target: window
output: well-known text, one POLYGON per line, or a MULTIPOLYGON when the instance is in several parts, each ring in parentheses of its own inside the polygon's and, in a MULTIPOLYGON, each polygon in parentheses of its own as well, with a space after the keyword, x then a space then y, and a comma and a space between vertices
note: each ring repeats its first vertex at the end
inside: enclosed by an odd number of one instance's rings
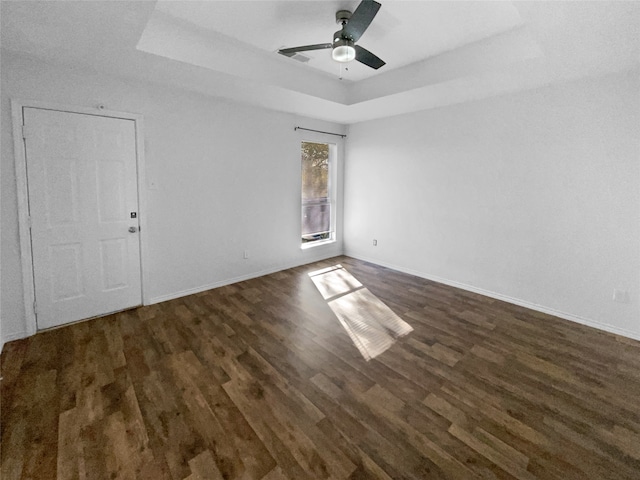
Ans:
POLYGON ((302 245, 334 239, 334 207, 332 187, 333 165, 332 157, 334 156, 335 146, 327 143, 303 142, 301 143, 302 183, 302 197, 301 201, 302 225, 301 237, 302 245))

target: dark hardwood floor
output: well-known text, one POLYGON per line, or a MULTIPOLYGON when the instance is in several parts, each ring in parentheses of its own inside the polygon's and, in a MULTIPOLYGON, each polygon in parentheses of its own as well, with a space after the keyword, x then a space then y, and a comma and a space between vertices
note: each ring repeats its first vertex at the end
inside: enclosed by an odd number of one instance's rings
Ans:
MULTIPOLYGON (((159 304, 53 330, 5 345, 2 357, 2 479, 293 479, 577 479, 640 479, 640 343, 498 301, 344 257, 339 257, 159 304), (332 300, 366 289, 414 329, 374 359, 366 361, 331 308, 332 300), (308 273, 338 264, 357 280, 338 279, 326 301, 308 273)), ((351 305, 358 320, 366 322, 369 307, 384 313, 385 306, 368 306, 345 298, 341 314, 351 305)), ((360 322, 352 334, 366 333, 367 327, 360 322)), ((386 327, 376 332, 394 333, 386 327)))

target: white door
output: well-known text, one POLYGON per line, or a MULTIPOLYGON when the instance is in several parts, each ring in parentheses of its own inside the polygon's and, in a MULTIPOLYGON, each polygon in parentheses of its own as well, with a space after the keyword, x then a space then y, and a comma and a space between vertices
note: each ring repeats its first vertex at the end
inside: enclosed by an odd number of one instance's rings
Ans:
POLYGON ((24 116, 28 190, 37 323, 39 329, 52 327, 141 305, 141 276, 138 211, 135 122, 130 120, 24 107, 24 116))

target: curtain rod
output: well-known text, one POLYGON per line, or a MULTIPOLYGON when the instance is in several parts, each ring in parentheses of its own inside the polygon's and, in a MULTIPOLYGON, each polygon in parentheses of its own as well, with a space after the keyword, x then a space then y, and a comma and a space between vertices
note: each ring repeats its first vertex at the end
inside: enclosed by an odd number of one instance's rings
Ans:
POLYGON ((339 134, 335 133, 322 131, 295 126, 294 131, 298 130, 302 130, 331 135, 340 136, 341 138, 345 138, 348 136, 344 134, 339 134))

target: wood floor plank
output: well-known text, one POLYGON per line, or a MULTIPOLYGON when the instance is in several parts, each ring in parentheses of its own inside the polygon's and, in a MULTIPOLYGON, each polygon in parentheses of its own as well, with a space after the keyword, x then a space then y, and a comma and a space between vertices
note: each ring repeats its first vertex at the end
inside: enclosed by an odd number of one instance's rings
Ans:
POLYGON ((189 465, 193 474, 186 478, 196 480, 222 480, 225 478, 218 468, 210 450, 206 450, 189 461, 189 465))
MULTIPOLYGON (((181 298, 51 330, 5 345, 1 359, 1 473, 3 479, 206 479, 279 480, 357 479, 638 480, 640 468, 640 343, 543 314, 343 256, 298 267, 181 298), (312 279, 321 270, 325 284, 347 304, 351 293, 365 290, 413 328, 410 334, 384 342, 389 348, 371 360, 363 358, 353 341, 312 279), (328 272, 341 276, 333 284, 328 272)), ((359 322, 367 319, 366 311, 357 311, 359 322)))

